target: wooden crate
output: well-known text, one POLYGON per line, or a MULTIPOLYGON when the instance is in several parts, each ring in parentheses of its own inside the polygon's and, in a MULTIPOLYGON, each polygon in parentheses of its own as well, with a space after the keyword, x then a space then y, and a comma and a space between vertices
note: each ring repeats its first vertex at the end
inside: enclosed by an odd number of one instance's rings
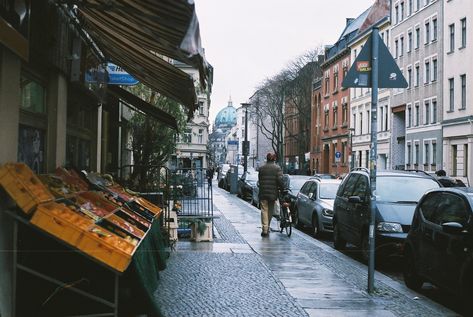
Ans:
POLYGON ((31 220, 31 223, 52 235, 64 241, 73 246, 77 246, 84 232, 86 232, 94 223, 90 218, 83 216, 73 211, 66 206, 55 202, 51 202, 39 205, 31 220))
POLYGON ((44 184, 39 179, 27 165, 23 163, 7 163, 0 167, 0 184, 15 202, 21 210, 28 214, 33 213, 38 204, 48 202, 54 200, 54 197, 44 184))
POLYGON ((120 272, 125 271, 132 259, 132 257, 138 245, 127 241, 100 227, 94 225, 83 235, 78 244, 78 249, 101 262, 111 267, 120 272))
POLYGON ((141 197, 135 197, 134 202, 138 203, 137 204, 153 213, 156 218, 157 218, 161 215, 162 211, 162 209, 145 199, 141 197))

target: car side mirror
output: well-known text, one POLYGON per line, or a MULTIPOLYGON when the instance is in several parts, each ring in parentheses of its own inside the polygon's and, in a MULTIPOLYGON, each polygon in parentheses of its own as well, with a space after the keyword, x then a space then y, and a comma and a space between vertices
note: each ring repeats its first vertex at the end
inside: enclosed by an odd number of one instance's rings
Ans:
POLYGON ((441 225, 442 227, 443 232, 451 234, 459 234, 463 232, 465 228, 464 227, 463 225, 457 222, 446 222, 441 225))
POLYGON ((348 198, 348 202, 353 203, 362 203, 363 201, 361 197, 359 196, 351 196, 348 198))

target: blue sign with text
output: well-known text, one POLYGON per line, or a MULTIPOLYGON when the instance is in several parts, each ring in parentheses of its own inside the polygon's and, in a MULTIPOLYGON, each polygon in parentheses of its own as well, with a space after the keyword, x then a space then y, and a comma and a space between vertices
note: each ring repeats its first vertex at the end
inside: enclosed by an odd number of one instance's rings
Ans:
POLYGON ((110 85, 136 85, 139 81, 132 76, 128 73, 123 70, 120 66, 111 63, 107 63, 106 69, 100 66, 96 68, 88 70, 85 75, 85 81, 89 83, 105 82, 110 85), (106 79, 108 76, 108 80, 106 79))

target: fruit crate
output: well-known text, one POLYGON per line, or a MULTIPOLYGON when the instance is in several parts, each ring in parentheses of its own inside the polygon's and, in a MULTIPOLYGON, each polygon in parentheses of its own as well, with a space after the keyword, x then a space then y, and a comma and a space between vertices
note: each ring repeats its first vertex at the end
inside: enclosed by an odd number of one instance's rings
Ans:
POLYGON ((54 200, 54 197, 47 188, 27 165, 23 163, 7 163, 0 167, 0 184, 14 201, 15 201, 19 208, 28 214, 32 214, 39 204, 49 202, 54 200))
POLYGON ((77 246, 82 236, 94 223, 92 219, 81 215, 68 208, 66 205, 54 202, 51 202, 39 205, 30 222, 37 227, 62 240, 73 246, 77 246))
POLYGON ((77 248, 90 256, 120 272, 125 271, 132 259, 134 253, 139 244, 139 240, 135 240, 134 243, 121 238, 101 227, 94 225, 88 231, 84 233, 77 246, 77 248))

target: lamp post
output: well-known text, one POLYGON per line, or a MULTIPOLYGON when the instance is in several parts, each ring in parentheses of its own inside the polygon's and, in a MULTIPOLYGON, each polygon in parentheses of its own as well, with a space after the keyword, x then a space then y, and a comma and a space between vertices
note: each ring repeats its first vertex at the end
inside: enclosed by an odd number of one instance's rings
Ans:
POLYGON ((243 151, 244 161, 244 170, 243 175, 246 175, 247 170, 249 150, 248 133, 248 107, 252 104, 248 103, 241 103, 242 107, 246 108, 245 109, 245 130, 243 146, 242 153, 243 151))
POLYGON ((354 159, 355 155, 353 149, 353 137, 355 129, 353 128, 349 128, 350 144, 350 171, 354 169, 354 159))

